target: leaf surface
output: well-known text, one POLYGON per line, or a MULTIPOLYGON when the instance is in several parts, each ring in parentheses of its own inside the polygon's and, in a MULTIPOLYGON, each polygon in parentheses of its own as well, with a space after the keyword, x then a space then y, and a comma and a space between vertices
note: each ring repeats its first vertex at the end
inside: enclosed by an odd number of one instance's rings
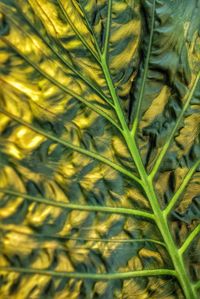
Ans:
POLYGON ((200 231, 199 174, 200 164, 199 127, 200 71, 200 0, 183 1, 143 0, 97 0, 48 0, 0 0, 0 219, 1 242, 0 257, 0 298, 34 298, 112 299, 137 298, 176 298, 197 299, 199 295, 199 235, 200 231))

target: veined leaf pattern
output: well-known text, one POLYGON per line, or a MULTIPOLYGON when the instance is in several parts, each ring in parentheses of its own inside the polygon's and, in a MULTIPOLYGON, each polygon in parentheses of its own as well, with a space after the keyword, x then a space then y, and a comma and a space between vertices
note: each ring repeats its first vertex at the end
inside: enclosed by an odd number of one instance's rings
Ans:
POLYGON ((58 299, 69 298, 75 299, 174 298, 198 299, 199 293, 199 235, 200 231, 199 174, 200 161, 199 132, 200 64, 200 0, 194 0, 47 0, 0 0, 0 176, 0 224, 1 238, 0 261, 0 297, 4 299, 54 298, 58 299))

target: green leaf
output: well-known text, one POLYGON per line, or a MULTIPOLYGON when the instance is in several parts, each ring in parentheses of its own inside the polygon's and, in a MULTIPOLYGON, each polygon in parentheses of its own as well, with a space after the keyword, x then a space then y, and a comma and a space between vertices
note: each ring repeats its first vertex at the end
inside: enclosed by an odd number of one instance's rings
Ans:
POLYGON ((200 231, 199 172, 200 154, 199 137, 200 61, 200 1, 125 0, 0 0, 0 184, 0 231, 1 237, 0 260, 0 298, 54 298, 59 299, 102 298, 178 298, 199 299, 199 235, 200 231))

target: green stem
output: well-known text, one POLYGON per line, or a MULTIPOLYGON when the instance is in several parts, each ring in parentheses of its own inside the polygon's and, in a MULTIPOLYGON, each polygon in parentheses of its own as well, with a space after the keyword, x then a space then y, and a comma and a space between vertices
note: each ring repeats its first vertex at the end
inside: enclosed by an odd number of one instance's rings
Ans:
POLYGON ((112 0, 108 0, 107 5, 107 21, 105 35, 103 50, 103 54, 102 55, 105 60, 106 60, 108 55, 107 56, 108 52, 109 41, 110 33, 111 24, 112 8, 112 0))
POLYGON ((126 279, 136 277, 153 276, 166 275, 175 276, 175 271, 174 271, 170 269, 164 269, 146 270, 142 270, 129 272, 125 272, 119 273, 121 272, 111 273, 87 273, 69 272, 55 271, 51 270, 35 269, 31 268, 13 267, 0 267, 0 272, 12 272, 28 274, 38 274, 47 276, 62 277, 71 278, 82 279, 103 280, 107 280, 126 279))
POLYGON ((173 263, 175 270, 177 274, 177 277, 187 299, 197 299, 197 295, 192 285, 187 272, 185 268, 183 258, 178 249, 173 239, 168 226, 167 219, 164 215, 159 205, 158 200, 156 194, 154 190, 153 183, 150 177, 149 178, 142 162, 137 146, 134 140, 131 139, 130 132, 126 129, 124 136, 135 163, 143 183, 143 187, 151 205, 155 217, 155 221, 165 242, 167 249, 173 263))
POLYGON ((151 219, 153 220, 154 218, 153 214, 143 211, 139 210, 135 210, 127 208, 110 207, 94 205, 86 205, 74 204, 61 201, 53 200, 42 197, 33 196, 13 190, 7 190, 9 189, 0 188, 0 193, 3 193, 15 196, 16 197, 22 197, 28 200, 52 206, 59 208, 69 209, 71 210, 90 211, 108 213, 121 214, 133 216, 133 215, 151 219))
MULTIPOLYGON (((151 204, 153 212, 155 217, 155 221, 158 227, 165 242, 166 246, 167 249, 172 261, 180 284, 187 299, 197 299, 197 295, 195 291, 189 278, 189 276, 185 267, 183 258, 178 249, 173 239, 168 226, 167 219, 160 208, 153 186, 152 181, 148 179, 147 180, 144 188, 147 195, 151 204)), ((145 175, 146 177, 147 178, 147 175, 145 175)))
POLYGON ((97 50, 99 57, 101 57, 101 50, 98 43, 95 33, 95 32, 92 27, 87 17, 87 13, 86 13, 85 9, 81 3, 78 3, 78 4, 83 12, 83 16, 85 20, 87 27, 90 32, 97 50))
POLYGON ((194 165, 188 172, 184 178, 181 184, 176 192, 165 209, 163 214, 167 216, 176 204, 179 198, 186 187, 187 187, 188 183, 192 177, 195 172, 197 168, 200 164, 200 160, 198 160, 194 165))
POLYGON ((179 252, 182 256, 184 253, 188 248, 191 244, 192 242, 195 238, 200 232, 200 223, 189 235, 179 250, 179 252))
POLYGON ((153 33, 155 18, 155 0, 154 1, 152 7, 152 16, 150 34, 149 41, 146 59, 145 62, 143 75, 141 89, 140 89, 138 101, 136 110, 136 114, 135 114, 132 128, 131 133, 132 136, 135 136, 139 120, 141 105, 144 97, 146 82, 148 73, 148 69, 150 58, 151 51, 153 39, 153 33))
POLYGON ((172 261, 180 284, 187 299, 197 299, 197 295, 195 289, 192 284, 187 273, 182 256, 181 256, 169 230, 167 219, 164 215, 159 205, 157 197, 155 192, 153 186, 152 178, 148 176, 143 164, 138 148, 133 138, 125 120, 120 104, 120 102, 110 75, 108 67, 105 59, 102 55, 102 66, 103 70, 110 92, 112 96, 116 111, 123 130, 123 135, 137 169, 139 174, 142 181, 143 188, 147 196, 152 208, 155 218, 156 223, 165 242, 167 249, 172 261))
MULTIPOLYGON (((44 238, 62 241, 64 241, 64 242, 73 240, 76 241, 81 241, 85 242, 90 241, 88 242, 103 243, 115 243, 122 244, 141 243, 146 243, 144 242, 153 243, 159 245, 163 247, 167 246, 162 242, 158 240, 154 239, 145 238, 133 239, 121 239, 109 238, 111 239, 105 238, 99 238, 79 237, 74 237, 70 235, 64 235, 64 236, 57 234, 49 235, 42 233, 42 234, 26 232, 22 232, 20 229, 11 227, 13 228, 4 227, 6 226, 0 224, 0 231, 4 233, 14 232, 14 233, 27 236, 33 238, 44 239, 44 238)), ((86 248, 85 246, 81 248, 86 248)))
POLYGON ((200 71, 197 75, 195 80, 191 89, 187 94, 186 96, 186 100, 184 104, 180 114, 173 129, 169 135, 157 158, 152 170, 150 174, 150 177, 153 179, 157 172, 165 156, 175 134, 180 125, 184 115, 196 90, 196 88, 198 85, 198 84, 200 77, 200 71))

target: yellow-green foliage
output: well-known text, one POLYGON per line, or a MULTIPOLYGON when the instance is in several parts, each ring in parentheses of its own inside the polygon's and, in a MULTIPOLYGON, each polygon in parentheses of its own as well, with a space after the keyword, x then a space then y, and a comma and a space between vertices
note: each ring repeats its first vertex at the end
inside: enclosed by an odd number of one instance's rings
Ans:
POLYGON ((200 150, 198 138, 199 131, 200 67, 200 0, 0 0, 0 236, 0 299, 161 299, 199 299, 199 241, 200 223, 199 178, 200 150))

